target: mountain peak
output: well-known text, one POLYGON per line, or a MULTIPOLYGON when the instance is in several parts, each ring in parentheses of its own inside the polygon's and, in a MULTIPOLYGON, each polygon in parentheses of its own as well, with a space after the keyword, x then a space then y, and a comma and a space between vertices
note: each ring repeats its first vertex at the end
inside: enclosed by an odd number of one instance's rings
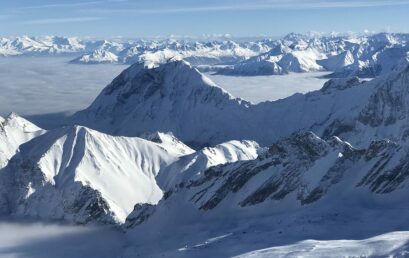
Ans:
POLYGON ((211 80, 204 76, 195 68, 191 66, 188 62, 181 60, 174 61, 170 61, 157 67, 148 67, 143 63, 136 63, 124 71, 109 85, 104 89, 103 94, 108 95, 121 92, 122 98, 127 98, 133 95, 137 95, 144 93, 143 97, 148 98, 157 91, 160 90, 162 95, 166 93, 165 89, 171 86, 181 90, 195 87, 196 88, 206 86, 217 86, 211 80), (145 86, 145 90, 140 91, 136 88, 141 88, 145 86))
POLYGON ((34 124, 24 118, 20 116, 16 113, 15 112, 11 112, 7 117, 2 120, 4 120, 1 126, 6 127, 4 126, 9 126, 11 127, 20 129, 27 133, 32 132, 41 131, 42 129, 38 127, 34 124))
MULTIPOLYGON (((107 86, 96 99, 89 108, 74 115, 75 123, 88 125, 102 131, 120 135, 137 136, 147 132, 162 131, 171 132, 187 144, 200 140, 200 145, 208 143, 209 138, 208 125, 225 126, 229 123, 223 116, 227 109, 233 112, 240 112, 240 109, 247 109, 250 103, 234 97, 218 86, 185 61, 171 61, 156 67, 151 68, 141 64, 135 64, 124 71, 107 86)), ((210 144, 216 144, 225 141, 218 138, 217 142, 212 140, 210 144)))
POLYGON ((168 144, 161 144, 134 137, 120 137, 112 136, 81 126, 70 126, 49 131, 22 145, 19 154, 13 157, 8 170, 9 176, 20 183, 15 192, 14 202, 16 212, 23 215, 57 219, 63 218, 82 223, 93 221, 113 223, 122 223, 133 208, 136 203, 156 203, 162 198, 162 192, 156 183, 155 178, 161 167, 169 164, 186 154, 168 144), (46 204, 52 206, 51 210, 40 209, 46 204))
POLYGON ((330 79, 329 81, 325 82, 322 88, 321 87, 321 91, 327 94, 333 91, 334 90, 342 90, 359 85, 364 82, 362 81, 357 77, 349 77, 347 78, 342 78, 330 79))
POLYGON ((45 131, 15 113, 11 113, 5 118, 0 117, 0 169, 7 165, 9 159, 19 151, 20 145, 46 132, 45 131))

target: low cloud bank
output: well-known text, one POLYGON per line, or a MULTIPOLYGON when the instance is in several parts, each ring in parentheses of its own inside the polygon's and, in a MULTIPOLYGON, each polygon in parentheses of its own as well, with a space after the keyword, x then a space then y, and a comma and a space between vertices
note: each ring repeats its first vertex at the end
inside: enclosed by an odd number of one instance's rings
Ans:
POLYGON ((105 258, 117 257, 123 249, 126 242, 123 237, 123 233, 113 229, 102 227, 80 226, 41 223, 33 222, 0 221, 0 257, 14 258, 21 257, 45 258, 50 257, 73 258, 71 257, 98 258, 105 258))

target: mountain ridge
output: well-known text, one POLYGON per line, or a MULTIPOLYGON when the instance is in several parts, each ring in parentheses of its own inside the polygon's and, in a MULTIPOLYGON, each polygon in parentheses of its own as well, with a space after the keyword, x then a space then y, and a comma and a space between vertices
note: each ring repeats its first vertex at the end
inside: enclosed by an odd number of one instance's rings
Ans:
MULTIPOLYGON (((311 130, 324 137, 335 135, 344 137, 358 146, 368 144, 367 138, 374 137, 383 130, 381 124, 376 125, 365 122, 364 113, 373 109, 370 103, 378 100, 388 102, 391 107, 395 105, 387 99, 390 91, 406 91, 400 85, 406 85, 408 67, 369 81, 351 78, 330 80, 320 90, 304 94, 296 94, 283 100, 253 104, 234 97, 218 87, 196 69, 184 61, 173 61, 155 68, 149 68, 137 63, 125 71, 103 90, 90 107, 73 115, 73 121, 99 130, 118 135, 137 136, 145 132, 156 131, 170 131, 184 142, 198 146, 213 145, 234 139, 250 139, 266 146, 279 139, 301 130, 311 130), (370 136, 362 139, 349 137, 350 130, 359 130, 363 133, 367 129, 373 131, 370 136), (389 88, 381 89, 386 83, 389 88), (348 106, 343 100, 348 98, 348 106)), ((387 138, 397 136, 390 134, 381 136, 387 138)), ((394 121, 398 123, 404 122, 397 117, 394 121)), ((400 101, 405 101, 401 96, 400 101)))

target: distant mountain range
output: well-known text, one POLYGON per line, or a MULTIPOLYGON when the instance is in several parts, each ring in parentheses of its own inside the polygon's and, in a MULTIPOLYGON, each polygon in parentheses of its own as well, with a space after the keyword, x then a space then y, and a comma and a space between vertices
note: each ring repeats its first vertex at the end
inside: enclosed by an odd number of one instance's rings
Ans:
POLYGON ((253 76, 264 75, 280 75, 294 72, 327 71, 334 72, 328 77, 341 77, 356 76, 364 78, 371 78, 391 71, 398 66, 407 63, 409 58, 408 54, 409 48, 408 44, 409 34, 393 33, 383 33, 368 35, 325 36, 312 34, 306 35, 292 33, 279 40, 263 39, 252 41, 236 41, 232 40, 220 41, 198 41, 169 39, 165 40, 137 40, 133 41, 107 40, 83 40, 76 38, 52 37, 28 37, 0 38, 0 56, 35 55, 77 55, 71 62, 78 64, 91 64, 114 63, 127 64, 142 63, 149 67, 154 67, 172 60, 185 60, 197 67, 202 71, 208 71, 226 75, 253 76))

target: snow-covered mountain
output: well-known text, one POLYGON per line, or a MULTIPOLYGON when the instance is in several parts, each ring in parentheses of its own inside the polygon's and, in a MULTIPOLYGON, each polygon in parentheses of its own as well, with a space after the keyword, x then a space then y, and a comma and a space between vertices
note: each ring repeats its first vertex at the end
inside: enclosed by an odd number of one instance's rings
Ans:
POLYGON ((9 38, 3 38, 0 43, 0 55, 4 56, 27 55, 36 55, 43 54, 41 55, 52 54, 74 54, 79 53, 85 50, 85 45, 82 41, 77 38, 72 38, 52 36, 40 37, 35 37, 21 36, 23 37, 9 38))
MULTIPOLYGON (((137 245, 127 251, 128 256, 140 255, 188 257, 193 256, 204 257, 214 255, 230 256, 267 247, 272 244, 264 239, 289 239, 293 241, 309 238, 325 238, 332 237, 343 238, 368 237, 397 229, 408 230, 409 226, 405 219, 409 212, 403 204, 409 190, 409 175, 406 171, 409 151, 407 140, 409 106, 407 94, 409 85, 409 65, 369 81, 363 81, 355 77, 329 80, 321 90, 304 95, 300 94, 279 101, 247 106, 246 112, 250 112, 252 116, 240 115, 242 123, 246 125, 256 121, 258 133, 275 140, 269 144, 269 150, 261 153, 257 159, 243 160, 213 167, 199 166, 195 155, 187 156, 168 167, 167 175, 175 176, 173 181, 165 176, 165 191, 164 198, 156 205, 142 204, 136 205, 134 210, 128 217, 125 226, 129 236, 137 245), (155 243, 160 240, 160 249, 155 243), (249 116, 256 120, 246 120, 249 116)), ((226 120, 233 121, 234 115, 226 115, 226 120)), ((180 61, 178 65, 189 66, 180 61)))
MULTIPOLYGON (((185 205, 195 209, 204 211, 230 209, 238 210, 268 202, 273 205, 272 211, 287 207, 298 208, 318 202, 330 202, 332 198, 336 198, 340 202, 359 202, 366 198, 368 194, 373 196, 375 202, 383 202, 382 198, 376 201, 376 197, 390 194, 397 198, 403 199, 408 190, 408 176, 402 169, 407 166, 408 147, 388 140, 373 141, 366 149, 357 149, 348 143, 334 137, 326 141, 311 132, 307 132, 293 135, 275 143, 265 153, 255 160, 243 161, 209 168, 195 178, 190 177, 169 189, 168 198, 160 202, 156 209, 160 210, 164 204, 168 208, 177 203, 177 209, 185 205)), ((130 217, 128 226, 132 226, 132 216, 139 215, 138 211, 130 217)), ((396 198, 394 202, 400 201, 396 198)))
POLYGON ((9 159, 13 157, 18 151, 20 145, 46 132, 33 124, 14 113, 12 113, 5 118, 0 117, 0 169, 7 165, 9 159))
POLYGON ((291 72, 330 71, 334 72, 328 77, 344 77, 355 76, 367 78, 387 73, 408 62, 408 34, 390 33, 383 33, 368 35, 346 35, 342 36, 310 34, 303 35, 291 33, 281 39, 275 40, 266 39, 250 41, 229 40, 223 41, 200 41, 171 39, 157 40, 95 40, 49 36, 45 37, 32 37, 0 38, 0 56, 29 55, 47 55, 64 54, 77 55, 70 63, 82 64, 117 63, 126 64, 143 63, 149 67, 155 67, 172 60, 184 60, 205 71, 212 71, 220 74, 246 76, 269 75, 279 75, 291 72))
POLYGON ((33 125, 14 113, 1 121, 1 150, 2 166, 0 170, 0 206, 2 215, 7 214, 17 217, 25 217, 64 220, 77 223, 123 223, 136 204, 156 204, 162 197, 166 185, 172 185, 178 180, 178 174, 173 174, 176 168, 198 173, 195 168, 205 169, 215 165, 256 158, 260 149, 257 143, 246 141, 233 141, 195 152, 172 135, 158 132, 142 135, 146 139, 110 136, 81 126, 71 126, 53 130, 47 132, 33 125))
POLYGON ((331 37, 325 36, 311 36, 294 34, 290 34, 276 42, 276 46, 269 51, 260 55, 226 67, 212 69, 220 74, 252 76, 261 75, 269 75, 284 74, 290 72, 304 72, 321 70, 334 71, 330 77, 346 77, 350 76, 369 77, 373 77, 390 72, 403 63, 408 61, 408 49, 407 44, 408 36, 405 34, 392 34, 383 33, 374 35, 358 36, 331 37))
POLYGON ((172 133, 184 142, 194 146, 201 146, 208 143, 214 145, 232 139, 246 139, 237 133, 243 132, 242 115, 246 113, 250 103, 233 97, 187 63, 183 61, 176 61, 152 68, 147 68, 142 64, 136 64, 125 70, 106 87, 96 99, 89 108, 76 114, 73 119, 74 123, 83 124, 111 134, 133 136, 148 132, 163 131, 172 133), (226 119, 227 113, 232 119, 226 119), (218 131, 218 136, 213 132, 218 131), (230 139, 225 136, 230 135, 230 139))
POLYGON ((260 75, 277 75, 286 74, 290 72, 302 72, 319 71, 324 69, 316 61, 325 57, 325 55, 316 50, 309 48, 311 49, 294 50, 287 46, 282 44, 280 44, 268 52, 252 58, 240 62, 234 65, 217 70, 216 70, 218 74, 251 76, 260 75))
POLYGON ((114 223, 122 223, 133 208, 136 203, 145 203, 156 204, 162 197, 162 190, 158 187, 155 178, 161 167, 176 161, 179 157, 185 155, 178 146, 185 148, 183 144, 164 145, 138 138, 114 137, 97 132, 84 127, 74 126, 49 131, 20 146, 20 151, 11 160, 1 173, 3 177, 3 190, 7 191, 5 195, 10 213, 16 216, 38 217, 48 219, 62 219, 79 223, 95 222, 114 223))
POLYGON ((251 160, 257 158, 264 150, 256 142, 248 141, 231 141, 211 147, 207 147, 182 157, 177 161, 168 166, 164 167, 159 173, 157 177, 158 185, 165 191, 180 183, 182 183, 189 179, 200 177, 205 170, 209 168, 217 165, 235 162, 242 160, 251 160))
POLYGON ((190 177, 170 189, 175 195, 180 195, 185 200, 190 200, 194 206, 201 210, 211 210, 223 205, 245 207, 255 205, 263 202, 285 200, 284 202, 276 202, 274 206, 287 205, 286 200, 303 205, 311 204, 318 201, 325 196, 331 195, 341 199, 340 190, 343 198, 356 198, 355 188, 363 188, 369 192, 381 194, 391 193, 395 191, 408 191, 408 174, 401 169, 407 165, 408 148, 403 145, 387 140, 372 141, 367 149, 357 149, 348 143, 334 137, 326 141, 311 132, 306 132, 293 135, 273 144, 266 153, 255 160, 237 162, 208 169, 194 178, 190 177), (230 196, 229 201, 224 201, 230 196), (359 172, 355 172, 359 166, 359 172))
POLYGON ((169 189, 157 206, 139 205, 129 217, 125 226, 134 242, 144 247, 129 250, 128 254, 151 255, 157 257, 164 255, 181 257, 194 256, 205 257, 212 254, 231 256, 287 241, 308 238, 368 236, 396 229, 404 230, 409 227, 403 214, 408 214, 407 209, 402 206, 408 193, 408 175, 406 171, 408 156, 408 147, 388 140, 373 141, 365 149, 358 149, 335 136, 325 141, 309 131, 293 135, 275 143, 265 153, 255 160, 243 161, 209 168, 195 178, 189 178, 169 189), (150 244, 161 238, 161 247, 150 244), (271 238, 272 242, 265 240, 271 238))
MULTIPOLYGON (((256 48, 252 48, 256 43, 250 43, 243 45, 232 41, 216 42, 195 42, 167 40, 165 41, 153 42, 139 41, 135 43, 130 43, 121 50, 107 50, 104 46, 98 47, 92 52, 110 51, 110 53, 119 56, 115 62, 128 64, 139 63, 143 63, 148 66, 157 66, 171 59, 178 60, 184 59, 196 65, 208 65, 228 63, 233 63, 253 56, 268 48, 267 46, 256 48)), ((74 60, 75 63, 99 63, 98 58, 91 60, 88 57, 94 53, 88 53, 74 60)), ((101 59, 99 62, 103 63, 105 59, 101 59)))
POLYGON ((317 60, 318 65, 319 64, 327 70, 334 71, 355 63, 355 60, 353 54, 348 50, 347 50, 337 54, 329 56, 325 59, 319 60, 317 60))
POLYGON ((304 94, 296 94, 288 98, 277 101, 254 104, 233 97, 212 82, 197 70, 184 61, 175 61, 153 68, 147 68, 140 64, 136 64, 127 69, 102 91, 90 107, 74 115, 73 123, 83 124, 101 131, 117 135, 138 136, 146 132, 169 131, 184 142, 194 146, 213 145, 236 139, 250 139, 267 146, 279 139, 301 130, 311 130, 324 137, 335 135, 340 136, 358 146, 363 146, 373 139, 388 138, 394 140, 404 138, 405 132, 409 127, 405 119, 409 111, 407 107, 406 87, 409 82, 409 69, 407 65, 402 69, 369 81, 362 81, 355 77, 344 79, 333 79, 327 82, 321 90, 304 94))
POLYGON ((34 37, 22 36, 24 37, 6 38, 1 38, 0 43, 0 56, 35 55, 59 55, 63 54, 78 55, 69 63, 84 64, 114 63, 131 64, 138 62, 142 62, 150 66, 155 66, 166 62, 170 59, 184 59, 196 65, 210 65, 217 64, 234 63, 262 53, 271 49, 267 43, 258 41, 252 42, 218 41, 199 41, 167 39, 163 40, 120 40, 116 39, 110 40, 94 40, 51 36, 41 37, 34 37))
POLYGON ((118 60, 118 56, 115 55, 115 54, 105 50, 94 50, 92 53, 83 55, 71 61, 71 63, 85 63, 92 64, 111 63, 116 63, 118 60))

